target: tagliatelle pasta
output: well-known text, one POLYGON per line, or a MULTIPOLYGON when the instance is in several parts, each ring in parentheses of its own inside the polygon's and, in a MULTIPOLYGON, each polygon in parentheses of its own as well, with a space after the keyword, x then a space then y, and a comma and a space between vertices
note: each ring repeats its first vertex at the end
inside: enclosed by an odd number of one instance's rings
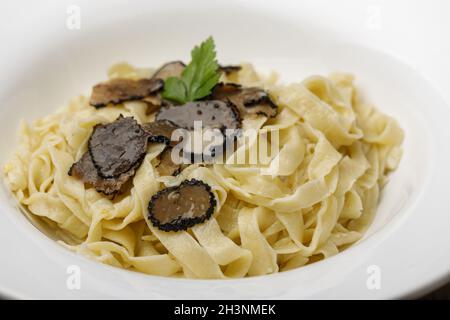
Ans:
MULTIPOLYGON (((401 157, 402 131, 396 121, 363 102, 353 84, 353 76, 346 74, 334 74, 329 77, 313 76, 300 83, 279 85, 274 77, 262 77, 249 65, 242 65, 242 71, 221 77, 223 81, 262 87, 267 90, 278 107, 278 115, 273 118, 257 115, 243 118, 243 129, 256 129, 257 135, 234 152, 233 157, 248 157, 259 141, 277 132, 279 139, 277 151, 265 165, 247 163, 236 165, 229 162, 204 165, 192 164, 186 167, 176 176, 159 176, 156 158, 165 149, 163 144, 150 144, 144 159, 133 178, 130 190, 115 197, 107 197, 68 174, 70 168, 86 151, 89 138, 96 124, 113 122, 119 115, 132 116, 139 124, 154 120, 154 113, 146 114, 146 102, 133 101, 99 109, 93 108, 83 96, 72 99, 68 105, 54 114, 20 126, 20 143, 14 156, 3 168, 6 184, 25 209, 50 226, 65 247, 102 263, 155 275, 209 279, 236 278, 269 274, 292 269, 332 256, 360 239, 374 218, 381 188, 386 183, 388 172, 396 168, 401 157), (175 186, 184 180, 196 178, 210 185, 217 202, 212 218, 185 231, 166 232, 154 227, 147 217, 147 208, 151 197, 164 187, 175 186)), ((109 77, 135 79, 149 77, 153 71, 120 64, 110 68, 109 77)))

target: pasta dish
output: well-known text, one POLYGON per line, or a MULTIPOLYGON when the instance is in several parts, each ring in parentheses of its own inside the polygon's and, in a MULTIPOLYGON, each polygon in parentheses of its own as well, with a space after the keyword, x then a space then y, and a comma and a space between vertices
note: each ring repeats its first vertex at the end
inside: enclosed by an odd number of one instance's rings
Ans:
POLYGON ((147 274, 187 278, 218 279, 265 275, 300 267, 335 255, 360 239, 375 216, 380 193, 390 173, 400 162, 403 132, 396 121, 363 100, 358 94, 352 74, 336 73, 327 76, 312 76, 299 83, 281 84, 275 74, 261 75, 249 64, 224 66, 217 63, 213 38, 192 49, 192 61, 187 64, 180 61, 169 62, 157 69, 138 68, 126 63, 115 64, 108 72, 109 79, 94 86, 91 95, 74 97, 63 109, 29 123, 20 123, 20 143, 11 159, 3 167, 5 181, 17 200, 30 214, 50 227, 66 248, 102 263, 147 274), (252 153, 259 153, 265 144, 266 161, 251 161, 252 153), (208 137, 196 136, 196 127, 208 133, 208 137), (199 148, 195 145, 200 141, 208 140, 207 147, 199 148), (182 156, 173 158, 183 148, 182 156))

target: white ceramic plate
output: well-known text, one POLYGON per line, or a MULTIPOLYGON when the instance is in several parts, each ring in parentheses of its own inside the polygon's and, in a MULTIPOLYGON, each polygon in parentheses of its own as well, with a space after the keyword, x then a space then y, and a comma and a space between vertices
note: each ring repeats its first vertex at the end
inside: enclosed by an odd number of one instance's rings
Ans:
POLYGON ((450 203, 449 199, 450 159, 449 99, 450 49, 448 42, 450 26, 444 14, 450 7, 444 0, 430 3, 410 1, 383 2, 382 1, 278 1, 271 5, 253 1, 229 1, 221 5, 203 1, 89 1, 77 1, 81 14, 81 30, 71 30, 66 27, 67 10, 72 1, 18 1, 0 4, 0 35, 3 43, 0 52, 0 131, 1 135, 0 156, 2 164, 11 153, 16 143, 15 133, 20 118, 32 119, 52 112, 74 95, 89 92, 90 86, 105 78, 106 69, 114 62, 127 61, 139 66, 156 66, 168 60, 187 59, 190 48, 211 34, 215 37, 220 61, 224 63, 251 62, 260 70, 277 70, 285 81, 296 81, 312 74, 325 74, 337 70, 353 72, 366 98, 400 121, 406 133, 402 163, 383 192, 376 220, 363 240, 344 252, 327 260, 295 270, 274 275, 238 280, 216 281, 171 279, 135 273, 92 262, 65 250, 36 229, 19 210, 5 188, 0 190, 0 293, 7 296, 25 298, 210 298, 215 299, 238 298, 393 298, 417 296, 448 281, 450 269, 450 203), (81 290, 69 290, 66 284, 69 265, 79 266, 81 271, 81 290), (380 289, 374 289, 366 284, 375 271, 380 275, 380 289))

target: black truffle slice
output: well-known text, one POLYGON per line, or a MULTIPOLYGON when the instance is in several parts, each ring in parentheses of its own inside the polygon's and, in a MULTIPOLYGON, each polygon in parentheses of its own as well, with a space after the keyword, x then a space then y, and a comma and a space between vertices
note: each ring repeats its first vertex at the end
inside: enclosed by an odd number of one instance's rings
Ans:
POLYGON ((243 87, 239 84, 233 83, 227 83, 219 82, 213 89, 211 95, 213 99, 225 100, 229 97, 241 93, 243 87))
POLYGON ((219 65, 219 70, 227 75, 229 75, 235 72, 239 72, 242 68, 241 66, 237 65, 224 65, 226 66, 219 65))
POLYGON ((97 191, 102 193, 106 195, 114 195, 121 192, 125 186, 127 181, 134 176, 136 170, 134 168, 125 173, 121 174, 118 178, 108 178, 106 179, 99 176, 95 167, 93 163, 89 152, 85 152, 81 159, 73 164, 69 170, 68 174, 82 180, 85 184, 94 187, 97 191))
POLYGON ((156 71, 152 77, 152 79, 160 79, 165 80, 170 77, 181 77, 183 71, 186 66, 182 61, 174 61, 166 63, 162 66, 156 71))
MULTIPOLYGON (((164 81, 170 77, 181 77, 183 71, 185 67, 184 63, 180 61, 174 61, 165 64, 158 69, 154 74, 151 79, 155 81, 158 80, 164 81)), ((160 91, 155 95, 151 95, 144 98, 142 100, 147 103, 148 107, 147 110, 147 114, 150 114, 154 112, 159 109, 163 105, 167 105, 171 103, 163 99, 160 91)))
POLYGON ((240 127, 241 121, 238 110, 231 104, 227 102, 218 100, 213 100, 211 101, 202 101, 190 102, 184 105, 178 106, 169 106, 160 108, 156 115, 156 120, 158 121, 167 120, 179 127, 189 130, 194 130, 194 121, 202 121, 202 126, 205 128, 218 129, 222 130, 227 129, 236 129, 240 127))
POLYGON ((167 176, 176 175, 180 172, 181 168, 181 164, 173 163, 171 154, 172 150, 172 147, 179 143, 179 141, 171 141, 172 132, 179 128, 168 121, 154 121, 156 122, 147 123, 143 124, 142 127, 149 137, 148 140, 149 142, 158 143, 163 143, 169 146, 164 149, 164 150, 159 156, 160 163, 158 164, 156 168, 160 176, 167 176))
POLYGON ((172 134, 174 130, 179 128, 171 122, 166 120, 162 120, 160 121, 151 122, 142 124, 142 129, 149 135, 148 141, 155 143, 162 143, 173 146, 177 144, 180 141, 171 141, 172 134))
POLYGON ((241 113, 254 114, 261 114, 270 117, 276 117, 278 106, 272 101, 267 92, 260 88, 254 87, 244 88, 237 84, 229 83, 226 84, 222 83, 218 83, 214 88, 211 95, 211 99, 227 100, 234 104, 238 108, 241 113))
POLYGON ((134 100, 138 100, 155 94, 162 89, 164 84, 161 79, 142 79, 136 80, 119 78, 117 79, 113 79, 107 82, 101 83, 94 86, 92 92, 89 103, 93 106, 97 108, 103 107, 109 104, 109 103, 116 104, 126 101, 134 100))
POLYGON ((156 94, 149 96, 146 97, 141 100, 142 101, 146 102, 147 106, 146 114, 149 115, 152 113, 156 112, 161 106, 166 106, 173 105, 174 103, 168 100, 163 99, 162 96, 162 90, 156 94))
POLYGON ((160 92, 155 95, 148 96, 142 99, 147 105, 146 115, 147 114, 148 115, 154 112, 159 109, 163 102, 160 92))
POLYGON ((211 101, 202 101, 190 102, 184 105, 180 106, 173 105, 160 108, 156 116, 157 121, 167 120, 179 127, 192 132, 190 134, 186 132, 182 139, 186 139, 183 145, 183 157, 188 161, 192 163, 203 162, 212 162, 223 153, 225 143, 228 141, 225 136, 226 129, 232 129, 237 131, 241 126, 240 114, 234 105, 226 101, 213 100, 211 101), (202 137, 202 144, 197 144, 196 137, 192 135, 194 128, 195 121, 201 121, 202 128, 204 129, 202 137), (196 149, 200 147, 204 149, 196 149))
POLYGON ((185 230, 195 225, 203 222, 210 218, 214 212, 216 204, 216 200, 211 190, 210 186, 203 182, 195 179, 183 181, 179 186, 171 187, 161 190, 151 198, 148 207, 148 216, 153 225, 163 231, 174 231, 185 230))
POLYGON ((178 175, 181 169, 181 164, 176 164, 178 163, 173 162, 171 153, 173 149, 171 147, 167 147, 159 156, 160 162, 156 167, 157 170, 160 176, 174 176, 178 175))
POLYGON ((118 119, 111 123, 104 125, 96 125, 88 143, 88 149, 98 173, 103 178, 117 178, 121 175, 129 171, 134 167, 139 166, 145 156, 148 136, 139 124, 131 117, 123 117, 121 114, 118 119))

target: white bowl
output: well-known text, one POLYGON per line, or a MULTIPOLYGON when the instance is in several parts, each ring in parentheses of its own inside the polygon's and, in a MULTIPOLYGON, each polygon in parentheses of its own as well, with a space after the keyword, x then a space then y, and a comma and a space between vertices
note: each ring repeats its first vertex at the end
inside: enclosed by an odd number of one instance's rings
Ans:
MULTIPOLYGON (((138 66, 157 66, 165 61, 177 59, 187 60, 190 48, 210 35, 215 37, 220 61, 224 63, 252 62, 258 70, 277 70, 285 81, 297 81, 312 74, 325 74, 337 70, 354 73, 366 99, 397 119, 405 131, 404 156, 399 167, 384 190, 375 221, 363 239, 348 250, 326 260, 294 270, 273 275, 236 280, 184 280, 144 275, 96 263, 67 251, 34 227, 20 211, 6 188, 0 190, 0 293, 7 296, 25 298, 165 298, 169 299, 202 298, 216 299, 237 298, 392 298, 417 296, 447 281, 450 274, 450 205, 448 192, 450 153, 449 106, 432 81, 440 82, 441 90, 450 89, 450 81, 444 82, 438 71, 449 74, 449 46, 442 45, 443 55, 432 56, 438 42, 436 37, 423 37, 423 29, 444 22, 427 20, 414 24, 409 20, 423 12, 416 4, 404 3, 412 10, 405 19, 399 5, 372 6, 369 1, 321 2, 277 2, 271 6, 251 1, 235 1, 219 6, 203 1, 150 1, 117 1, 99 2, 78 1, 81 17, 81 29, 70 30, 66 25, 66 18, 75 12, 68 1, 28 3, 26 14, 19 15, 21 2, 0 6, 0 34, 6 45, 0 52, 0 69, 3 75, 0 85, 0 131, 3 142, 0 146, 0 160, 2 164, 11 154, 17 141, 16 129, 21 118, 30 120, 50 113, 79 93, 88 94, 91 85, 105 79, 108 66, 118 61, 127 61, 138 66), (72 291, 67 286, 67 268, 73 264, 81 269, 81 289, 72 291), (405 64, 405 60, 414 62, 428 71, 427 76, 405 64), (374 288, 368 283, 375 273, 380 276, 380 288, 374 288), (413 37, 400 33, 406 22, 413 37), (429 53, 422 53, 425 45, 429 53)), ((450 22, 444 32, 440 36, 449 38, 450 22)))

